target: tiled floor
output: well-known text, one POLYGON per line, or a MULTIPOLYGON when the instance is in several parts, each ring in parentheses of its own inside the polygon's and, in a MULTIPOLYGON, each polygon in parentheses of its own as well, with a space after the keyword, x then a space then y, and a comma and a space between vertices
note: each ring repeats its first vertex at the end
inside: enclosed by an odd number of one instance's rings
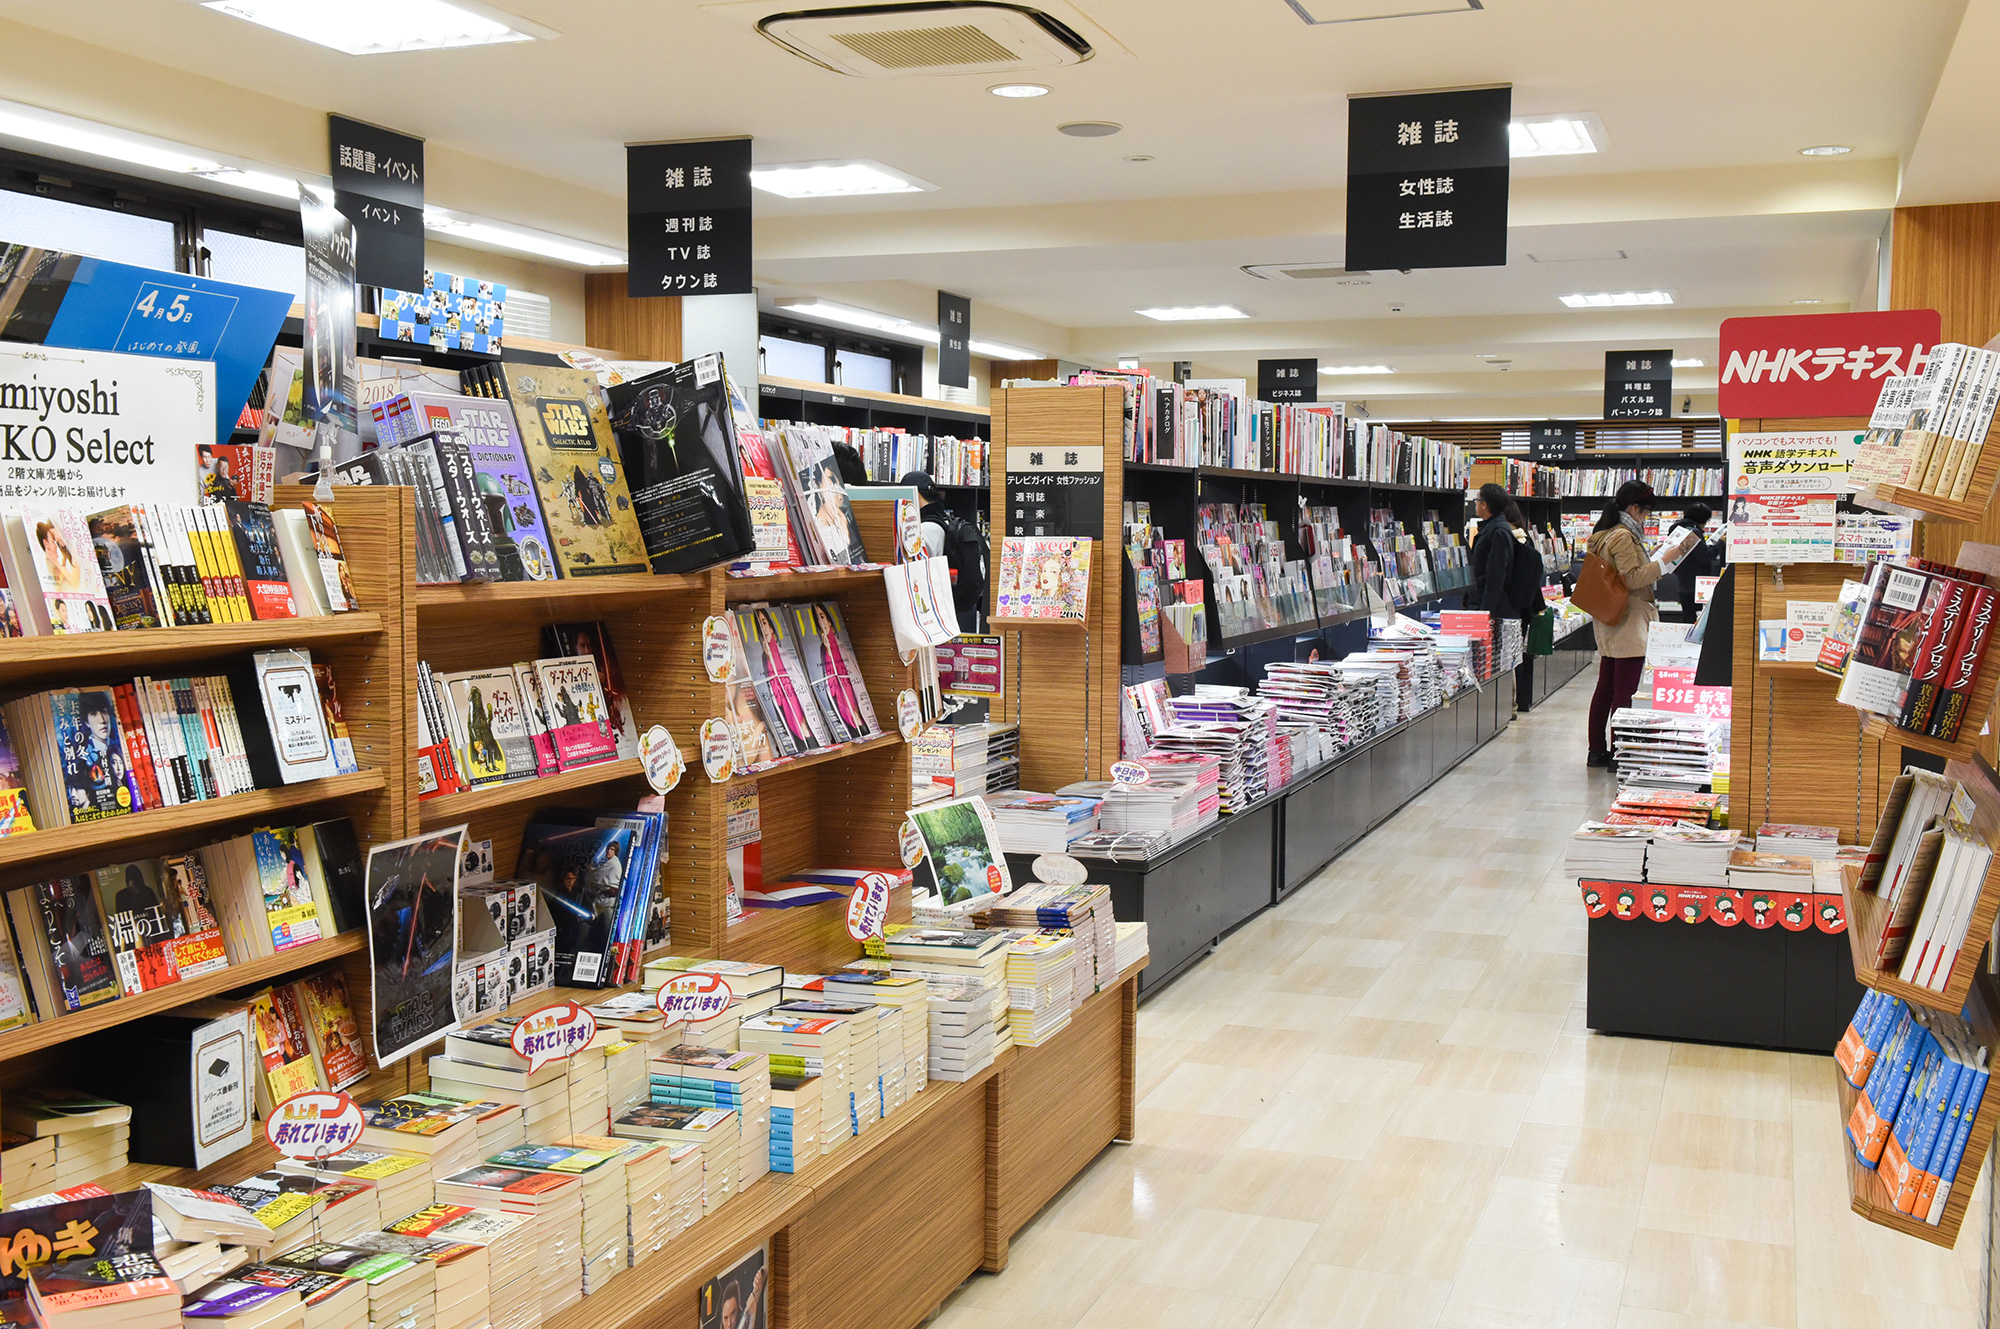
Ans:
POLYGON ((1429 1327, 1444 1329, 1735 1329, 1967 1329, 1974 1324, 1983 1192, 1954 1253, 1872 1226, 1849 1212, 1829 1058, 1595 1036, 1584 1027, 1585 915, 1560 866, 1567 832, 1609 804, 1612 779, 1583 765, 1587 674, 1473 757, 1282 905, 1253 921, 1140 1011, 1138 1142, 1107 1151, 1016 1238, 1006 1273, 972 1278, 945 1306, 935 1329, 1429 1327))

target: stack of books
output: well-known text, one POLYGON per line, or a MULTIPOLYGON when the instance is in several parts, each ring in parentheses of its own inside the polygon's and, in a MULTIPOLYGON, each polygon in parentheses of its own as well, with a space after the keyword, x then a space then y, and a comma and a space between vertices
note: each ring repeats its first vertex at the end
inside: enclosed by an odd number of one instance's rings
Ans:
POLYGON ((601 1046, 605 1061, 605 1070, 608 1100, 608 1117, 616 1117, 631 1107, 650 1100, 649 1062, 653 1053, 648 1045, 618 1038, 601 1046))
POLYGON ((567 1090, 570 1133, 601 1134, 609 1127, 610 1092, 604 1045, 616 1039, 611 1035, 601 1032, 591 1045, 576 1052, 564 1064, 567 1090))
POLYGON ((479 1098, 519 1107, 523 1134, 529 1138, 550 1138, 570 1132, 567 1068, 554 1062, 530 1074, 526 1061, 512 1051, 510 1040, 513 1022, 505 1020, 447 1034, 444 1053, 430 1057, 428 1064, 433 1092, 469 1100, 479 1098))
POLYGON ((1579 880, 1607 880, 1637 882, 1645 880, 1646 855, 1651 839, 1651 827, 1615 825, 1587 820, 1570 837, 1564 859, 1564 874, 1579 880))
POLYGON ((319 1273, 330 1273, 365 1282, 368 1288, 367 1324, 373 1329, 396 1329, 407 1324, 412 1329, 433 1329, 435 1322, 435 1273, 432 1266, 402 1254, 383 1252, 352 1244, 313 1242, 295 1248, 267 1262, 275 1266, 319 1273))
POLYGON ((627 1265, 628 1224, 625 1155, 615 1140, 607 1150, 570 1144, 529 1145, 506 1151, 487 1160, 489 1166, 524 1169, 577 1179, 580 1202, 581 1293, 588 1296, 602 1290, 610 1278, 627 1265))
POLYGON ((922 731, 911 744, 912 780, 912 807, 934 801, 1000 792, 1018 787, 1019 769, 1019 723, 981 721, 959 724, 936 724, 922 731))
POLYGON ((686 1044, 654 1058, 650 1064, 651 1103, 702 1108, 725 1108, 734 1113, 738 1134, 738 1155, 731 1170, 740 1191, 768 1172, 769 1139, 770 1071, 769 1057, 749 1049, 736 1051, 686 1044))
MULTIPOLYGON (((845 1062, 846 1100, 846 1121, 834 1123, 843 1128, 843 1135, 859 1135, 881 1118, 882 1033, 877 1007, 855 1001, 810 998, 783 1002, 772 1014, 792 1018, 825 1018, 839 1020, 846 1025, 847 1048, 845 1062)), ((900 1051, 900 1035, 895 1038, 900 1051)))
POLYGON ((27 1140, 49 1142, 46 1146, 35 1145, 14 1166, 28 1184, 13 1194, 34 1195, 73 1188, 127 1166, 132 1109, 127 1105, 70 1090, 27 1085, 7 1092, 0 1118, 6 1129, 27 1140))
POLYGON ((1988 1052, 1962 1017, 1918 1008, 1871 990, 1863 999, 1836 1052, 1836 1060, 1858 1093, 1846 1126, 1847 1138, 1859 1163, 1878 1172, 1882 1187, 1899 1211, 1933 1226, 1940 1223, 1989 1084, 1988 1052))
POLYGON ((1732 852, 1727 870, 1729 889, 1750 892, 1785 892, 1812 893, 1814 860, 1802 856, 1761 853, 1753 850, 1738 848, 1732 852))
POLYGON ((1670 826, 1655 828, 1650 833, 1651 843, 1646 855, 1646 880, 1650 882, 1699 887, 1726 888, 1729 884, 1730 858, 1739 846, 1740 838, 1736 831, 1670 826))
POLYGON ((998 1049, 995 1036, 992 992, 976 981, 952 981, 932 982, 928 997, 930 1042, 927 1059, 932 1080, 963 1081, 971 1079, 991 1064, 998 1049))
POLYGON ((1117 972, 1122 973, 1149 954, 1146 923, 1142 921, 1116 923, 1115 961, 1117 972))
POLYGON ((1757 828, 1756 847, 1759 852, 1796 855, 1817 859, 1834 859, 1839 849, 1839 833, 1836 827, 1777 823, 1763 823, 1757 828))
POLYGON ((1722 804, 1722 798, 1717 794, 1639 786, 1620 787, 1615 803, 1603 820, 1613 825, 1686 825, 1705 827, 1711 823, 1722 804))
POLYGON ((684 1163, 678 1145, 698 1146, 700 1156, 686 1161, 700 1177, 701 1214, 712 1213, 737 1192, 735 1166, 741 1151, 742 1134, 734 1110, 680 1105, 654 1104, 633 1110, 612 1124, 614 1137, 659 1140, 674 1148, 673 1165, 677 1173, 684 1163))
POLYGON ((853 1094, 852 1039, 858 1024, 842 1016, 805 1012, 776 1011, 748 1022, 742 1031, 742 1051, 766 1056, 774 1092, 779 1079, 813 1078, 815 1103, 823 1103, 827 1110, 818 1114, 820 1128, 818 1136, 801 1139, 802 1149, 811 1138, 813 1153, 829 1153, 852 1134, 850 1100, 853 1094))
POLYGON ((668 1187, 667 1235, 669 1239, 691 1226, 703 1216, 706 1206, 704 1160, 704 1149, 700 1143, 682 1140, 663 1141, 670 1154, 670 1169, 668 1187))
POLYGON ((1007 977, 1009 997, 1009 1024, 1014 1044, 1035 1047, 1068 1026, 1075 993, 1076 943, 1073 937, 1061 931, 1034 932, 1013 942, 1007 949, 1007 977))
POLYGON ((770 1171, 791 1174, 808 1164, 822 1152, 821 1108, 820 1095, 823 1077, 816 1075, 773 1075, 772 1084, 770 1171))
MULTIPOLYGON (((658 1141, 581 1134, 558 1142, 563 1145, 606 1152, 616 1155, 624 1180, 624 1237, 617 1263, 621 1267, 633 1267, 663 1244, 667 1236, 668 1188, 671 1172, 671 1148, 658 1141)), ((586 1246, 591 1244, 587 1233, 586 1246)))
POLYGON ((0 1193, 11 1196, 37 1196, 56 1190, 55 1141, 53 1135, 37 1137, 8 1128, 0 1137, 0 1193))
POLYGON ((436 1239, 454 1243, 475 1243, 485 1246, 486 1297, 492 1329, 536 1329, 542 1318, 536 1280, 536 1253, 532 1221, 523 1215, 490 1208, 467 1208, 463 1206, 439 1206, 459 1211, 430 1234, 436 1239))
POLYGON ((366 1183, 374 1189, 377 1212, 387 1219, 414 1213, 431 1202, 432 1174, 429 1163, 421 1157, 356 1146, 339 1155, 317 1160, 279 1159, 274 1166, 278 1172, 319 1180, 323 1183, 366 1183))
MULTIPOLYGON (((803 990, 793 997, 794 983, 789 977, 786 984, 787 1000, 818 999, 891 1009, 899 1013, 902 1066, 908 1095, 921 1092, 926 1079, 925 1058, 927 1043, 927 987, 923 979, 912 976, 868 971, 846 970, 803 981, 803 990)), ((878 1034, 878 1047, 888 1035, 878 1034)))
POLYGON ((36 1261, 20 1260, 10 1266, 10 1320, 58 1329, 178 1329, 182 1292, 156 1258, 148 1196, 144 1192, 115 1196, 100 1192, 39 1211, 34 1226, 16 1225, 16 1246, 36 1248, 36 1261))
POLYGON ((536 1277, 534 1293, 547 1319, 581 1299, 582 1251, 582 1191, 574 1176, 510 1167, 482 1165, 443 1177, 436 1185, 437 1201, 492 1209, 529 1219, 533 1226, 536 1277))
POLYGON ((361 1143, 365 1146, 424 1157, 430 1162, 433 1177, 441 1177, 470 1166, 480 1158, 480 1119, 493 1104, 456 1099, 433 1093, 417 1093, 361 1104, 364 1122, 361 1143))
MULTIPOLYGON (((335 1274, 276 1265, 261 1264, 242 1269, 237 1276, 243 1283, 267 1286, 276 1291, 296 1293, 301 1299, 300 1329, 364 1329, 368 1322, 368 1285, 363 1281, 335 1274)), ((183 1306, 184 1325, 187 1317, 183 1306)))
POLYGON ((985 801, 993 816, 998 849, 1008 853, 1066 853, 1072 841, 1097 829, 1100 800, 1070 795, 1055 795, 1015 790, 989 795, 985 801))
POLYGON ((1000 898, 985 916, 985 927, 1068 930, 1075 938, 1079 959, 1080 999, 1113 983, 1121 969, 1115 962, 1116 927, 1109 887, 1103 884, 1065 885, 1034 883, 1000 898))
POLYGON ((615 1030, 626 1040, 640 1045, 646 1056, 656 1055, 657 1051, 684 1041, 685 1029, 679 1022, 667 1022, 660 1011, 653 990, 622 993, 588 1007, 600 1028, 615 1030))
POLYGON ((486 1248, 478 1243, 440 1239, 435 1234, 440 1227, 473 1211, 470 1206, 434 1205, 387 1226, 384 1230, 357 1236, 351 1244, 379 1251, 405 1255, 433 1268, 434 1329, 477 1329, 490 1323, 490 1292, 489 1259, 486 1248))
POLYGON ((1614 768, 1621 786, 1665 790, 1700 790, 1708 787, 1718 758, 1726 751, 1728 724, 1684 713, 1628 708, 1615 709, 1609 723, 1614 768))
POLYGON ((1165 754, 1147 754, 1135 759, 1148 770, 1148 782, 1142 785, 1083 782, 1064 787, 1058 793, 1100 797, 1099 831, 1116 835, 1129 833, 1164 834, 1177 843, 1217 821, 1222 806, 1221 785, 1222 763, 1216 756, 1179 753, 1170 761, 1165 754))

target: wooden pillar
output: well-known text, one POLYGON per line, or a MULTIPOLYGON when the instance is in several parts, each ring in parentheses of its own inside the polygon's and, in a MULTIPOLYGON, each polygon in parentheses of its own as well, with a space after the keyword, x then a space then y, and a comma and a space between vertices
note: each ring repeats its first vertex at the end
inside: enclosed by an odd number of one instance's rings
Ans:
MULTIPOLYGON (((617 353, 622 357, 641 360, 678 361, 682 355, 682 306, 680 297, 632 298, 627 295, 627 274, 620 272, 585 275, 585 341, 589 346, 617 353)), ((754 382, 746 389, 755 397, 754 382)))

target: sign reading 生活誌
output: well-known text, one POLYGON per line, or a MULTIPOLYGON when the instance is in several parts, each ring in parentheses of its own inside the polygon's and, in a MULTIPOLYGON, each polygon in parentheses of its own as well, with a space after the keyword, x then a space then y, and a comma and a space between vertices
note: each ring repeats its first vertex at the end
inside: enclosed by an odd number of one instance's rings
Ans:
POLYGON ((67 506, 89 513, 129 502, 197 503, 197 448, 214 443, 215 375, 212 363, 60 348, 0 344, 0 500, 67 506))
POLYGON ((1505 265, 1510 165, 1511 87, 1499 87, 1350 97, 1345 266, 1351 271, 1505 265))

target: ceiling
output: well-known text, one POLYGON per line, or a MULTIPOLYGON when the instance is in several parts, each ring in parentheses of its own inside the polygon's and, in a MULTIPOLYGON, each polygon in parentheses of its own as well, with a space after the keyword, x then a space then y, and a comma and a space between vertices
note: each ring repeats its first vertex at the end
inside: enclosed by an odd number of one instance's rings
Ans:
POLYGON ((1094 35, 1098 58, 1037 76, 1053 94, 1025 101, 987 96, 988 78, 851 79, 801 62, 755 34, 746 18, 797 6, 661 0, 501 0, 500 7, 560 32, 555 41, 354 59, 176 0, 0 0, 0 35, 15 53, 0 94, 310 170, 324 161, 322 111, 339 111, 426 136, 439 203, 603 242, 621 243, 625 142, 749 133, 760 163, 867 157, 937 184, 936 191, 871 199, 788 201, 758 194, 757 272, 763 299, 813 293, 928 322, 939 287, 973 297, 976 333, 1085 361, 1193 359, 1202 374, 1251 375, 1259 352, 1394 366, 1396 375, 1327 382, 1329 394, 1398 399, 1393 415, 1594 414, 1605 350, 1665 347, 1710 366, 1677 374, 1676 390, 1712 410, 1715 325, 1734 313, 1873 307, 1880 239, 1896 202, 2000 197, 2000 156, 1989 148, 2000 99, 1989 71, 2000 52, 2000 0, 1690 0, 1637 13, 1600 3, 1490 0, 1477 12, 1309 26, 1282 0, 1041 0, 1042 8, 1094 35), (1515 115, 1595 111, 1610 136, 1604 153, 1515 162, 1507 267, 1374 275, 1365 286, 1258 280, 1243 265, 1341 260, 1346 96, 1356 93, 1511 81, 1515 115), (1677 293, 1668 309, 1569 312, 1558 293, 1660 287, 1677 293), (1226 302, 1257 317, 1224 324, 1156 324, 1133 313, 1142 305, 1226 302), (1054 127, 1073 118, 1121 122, 1114 137, 1072 140, 1054 127), (1846 157, 1803 159, 1797 149, 1826 142, 1852 146, 1846 157))

